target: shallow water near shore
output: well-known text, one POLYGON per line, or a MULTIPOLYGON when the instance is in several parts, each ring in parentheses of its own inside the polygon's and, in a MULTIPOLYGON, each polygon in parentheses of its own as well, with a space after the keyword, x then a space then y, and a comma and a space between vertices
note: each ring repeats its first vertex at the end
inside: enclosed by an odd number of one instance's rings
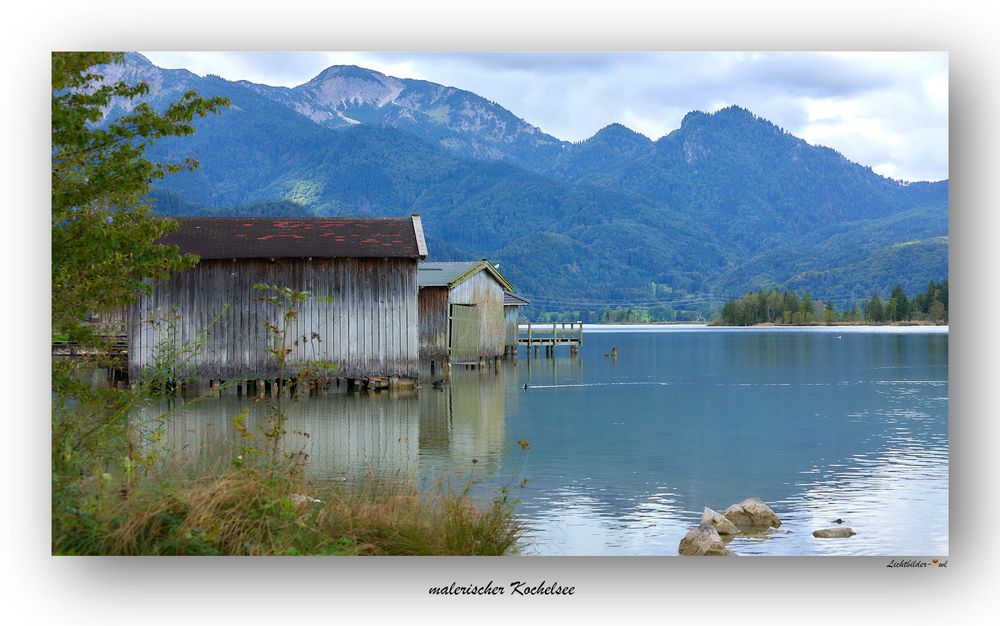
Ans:
MULTIPOLYGON (((528 555, 674 555, 686 530, 698 524, 704 506, 720 511, 750 495, 760 497, 774 509, 784 524, 764 537, 734 539, 729 547, 739 555, 850 555, 939 556, 948 554, 948 336, 946 327, 725 328, 686 326, 588 327, 578 357, 561 347, 555 359, 524 357, 482 370, 455 367, 442 390, 431 388, 429 370, 419 390, 374 393, 334 390, 301 400, 292 411, 284 447, 308 453, 313 481, 347 481, 416 476, 427 483, 455 477, 477 477, 483 498, 527 478, 517 513, 530 528, 528 555), (811 531, 834 526, 839 517, 858 534, 848 539, 816 539, 811 531), (604 355, 617 346, 617 360, 604 355), (525 453, 517 441, 531 442, 525 453)), ((163 446, 196 465, 223 462, 234 451, 224 442, 234 436, 231 418, 251 403, 230 393, 193 402, 181 399, 144 406, 140 414, 148 423, 165 413, 163 446)), ((251 426, 264 418, 260 405, 249 412, 251 426)))

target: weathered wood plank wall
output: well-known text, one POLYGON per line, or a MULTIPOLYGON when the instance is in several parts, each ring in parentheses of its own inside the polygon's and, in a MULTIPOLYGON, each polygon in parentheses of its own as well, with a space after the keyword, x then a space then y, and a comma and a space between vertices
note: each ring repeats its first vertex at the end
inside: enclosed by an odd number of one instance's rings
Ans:
POLYGON ((480 356, 489 357, 503 355, 505 342, 504 314, 503 309, 503 288, 487 271, 481 271, 464 280, 450 290, 449 302, 457 304, 476 304, 480 315, 480 356))
POLYGON ((419 331, 420 347, 420 360, 425 361, 433 360, 440 361, 448 358, 448 287, 423 287, 419 289, 418 304, 419 331))
POLYGON ((197 339, 199 333, 206 329, 204 346, 190 357, 188 372, 178 372, 178 376, 229 379, 256 376, 270 379, 278 374, 274 357, 266 352, 272 340, 264 325, 266 321, 280 326, 280 311, 258 299, 263 295, 252 288, 261 282, 307 290, 317 296, 333 296, 333 303, 312 300, 301 306, 298 319, 291 323, 290 344, 297 336, 300 342, 292 347, 290 377, 295 371, 294 364, 317 359, 334 361, 339 367, 339 375, 347 377, 381 375, 416 379, 418 366, 417 261, 410 259, 346 259, 277 259, 203 260, 196 268, 176 275, 146 294, 140 294, 129 314, 129 376, 134 376, 153 365, 158 343, 164 341, 178 348, 197 339))
POLYGON ((519 344, 518 341, 519 334, 518 330, 519 318, 519 306, 504 306, 505 347, 510 347, 517 348, 519 344))

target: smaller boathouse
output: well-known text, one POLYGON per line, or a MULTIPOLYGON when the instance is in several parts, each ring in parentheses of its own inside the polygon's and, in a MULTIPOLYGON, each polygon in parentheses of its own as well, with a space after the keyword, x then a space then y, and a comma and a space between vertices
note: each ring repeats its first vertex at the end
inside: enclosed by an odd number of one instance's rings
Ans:
POLYGON ((420 360, 436 363, 470 364, 482 359, 503 356, 508 339, 505 323, 505 292, 513 291, 513 286, 489 260, 458 262, 426 262, 419 265, 418 278, 419 290, 420 360))

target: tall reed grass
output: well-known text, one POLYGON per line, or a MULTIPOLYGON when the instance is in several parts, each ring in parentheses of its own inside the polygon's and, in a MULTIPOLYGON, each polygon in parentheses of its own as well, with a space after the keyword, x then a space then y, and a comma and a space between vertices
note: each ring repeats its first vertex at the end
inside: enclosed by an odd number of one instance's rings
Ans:
POLYGON ((445 482, 428 489, 409 482, 371 480, 356 484, 311 485, 294 473, 254 467, 195 477, 175 476, 139 482, 125 497, 116 492, 86 497, 87 506, 66 514, 53 525, 53 552, 60 554, 123 555, 502 555, 519 553, 524 529, 514 516, 514 507, 505 490, 487 503, 477 502, 468 483, 445 482))
MULTIPOLYGON (((291 337, 289 322, 297 317, 297 307, 314 297, 307 292, 263 284, 254 286, 274 308, 281 325, 265 322, 274 347, 268 351, 279 365, 275 398, 269 401, 267 423, 255 430, 246 427, 246 412, 232 417, 238 440, 230 442, 239 452, 225 465, 192 474, 183 467, 169 467, 155 445, 160 430, 145 431, 131 416, 133 408, 148 399, 171 391, 185 365, 204 343, 204 331, 193 342, 177 348, 167 319, 165 339, 156 351, 156 364, 133 389, 98 389, 73 374, 80 364, 57 364, 53 366, 52 491, 52 548, 54 554, 121 555, 501 555, 519 552, 524 531, 516 516, 508 487, 487 503, 476 501, 470 483, 445 482, 427 490, 410 480, 372 480, 351 484, 313 484, 306 480, 307 455, 280 451, 289 409, 304 393, 310 379, 337 370, 333 363, 297 364, 302 385, 287 386, 285 366, 293 345, 320 337, 291 337)), ((528 442, 518 441, 523 453, 528 442)))

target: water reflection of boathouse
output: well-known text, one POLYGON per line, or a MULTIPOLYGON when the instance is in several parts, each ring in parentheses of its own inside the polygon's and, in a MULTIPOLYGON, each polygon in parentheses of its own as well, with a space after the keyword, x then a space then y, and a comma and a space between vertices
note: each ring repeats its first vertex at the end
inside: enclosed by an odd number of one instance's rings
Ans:
MULTIPOLYGON (((315 480, 408 477, 417 474, 444 477, 495 472, 501 465, 505 447, 505 367, 495 373, 470 370, 455 371, 443 389, 397 390, 378 393, 346 392, 346 387, 300 400, 290 411, 283 448, 286 453, 304 452, 309 455, 309 476, 315 480)), ((237 452, 230 443, 239 439, 233 427, 233 418, 247 408, 249 400, 230 394, 193 401, 174 400, 176 412, 164 422, 163 445, 180 460, 201 467, 228 463, 237 452)), ((262 403, 250 409, 246 424, 253 433, 266 421, 267 407, 262 403)), ((170 408, 166 402, 143 409, 139 416, 149 427, 170 408)))

